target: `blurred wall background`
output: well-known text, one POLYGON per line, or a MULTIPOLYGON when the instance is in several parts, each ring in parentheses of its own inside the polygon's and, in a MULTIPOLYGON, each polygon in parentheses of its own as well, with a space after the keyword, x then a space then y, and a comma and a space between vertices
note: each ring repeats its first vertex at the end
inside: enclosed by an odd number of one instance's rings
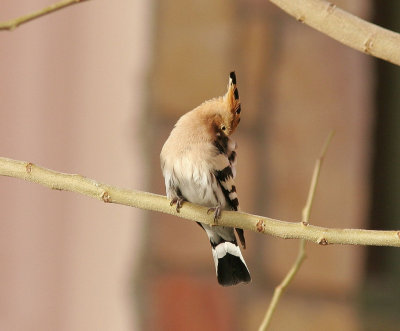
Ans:
MULTIPOLYGON (((236 70, 243 111, 242 121, 234 138, 239 146, 237 185, 242 210, 293 222, 300 219, 315 161, 330 130, 336 131, 323 166, 311 217, 311 224, 330 227, 397 229, 399 161, 396 81, 399 76, 398 67, 378 61, 348 48, 297 22, 267 1, 195 1, 167 0, 156 2, 96 0, 73 6, 0 35, 0 155, 28 161, 67 173, 79 173, 103 182, 164 194, 164 184, 159 166, 159 152, 173 125, 180 116, 205 100, 225 93, 229 70, 236 70)), ((253 277, 251 285, 221 288, 217 283, 209 244, 205 234, 195 224, 169 216, 105 204, 75 194, 53 191, 10 178, 0 178, 1 209, 0 232, 0 329, 15 330, 221 330, 253 330, 257 328, 270 301, 274 287, 283 278, 296 256, 299 243, 247 233, 248 248, 243 252, 253 277)), ((395 330, 398 323, 398 252, 393 249, 368 249, 360 247, 320 246, 309 244, 307 248, 308 259, 280 303, 273 319, 272 330, 395 330)), ((349 1, 340 0, 337 5, 363 18, 397 30, 396 2, 349 1)), ((4 20, 36 9, 52 2, 36 0, 17 2, 3 1, 0 5, 0 19, 4 20)))
MULTIPOLYGON (((141 119, 146 92, 145 84, 151 41, 151 3, 145 1, 91 1, 67 8, 34 21, 11 32, 0 32, 0 155, 27 161, 66 173, 78 173, 100 181, 124 187, 142 188, 146 185, 143 173, 145 165, 140 139, 141 119)), ((1 177, 0 182, 0 330, 123 330, 138 329, 138 320, 135 307, 139 304, 133 295, 132 276, 137 268, 143 239, 142 211, 103 203, 75 194, 53 191, 17 180, 1 177)), ((50 4, 53 0, 0 1, 0 19, 4 20, 26 14, 50 4)))

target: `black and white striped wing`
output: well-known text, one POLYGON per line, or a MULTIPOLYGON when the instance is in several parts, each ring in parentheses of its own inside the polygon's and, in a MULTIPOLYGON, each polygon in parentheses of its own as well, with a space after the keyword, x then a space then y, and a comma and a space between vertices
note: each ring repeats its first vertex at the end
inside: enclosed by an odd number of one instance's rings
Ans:
MULTIPOLYGON (((236 167, 235 169, 236 161, 236 143, 231 140, 227 137, 223 137, 217 141, 216 145, 218 149, 219 153, 215 158, 214 169, 214 174, 218 184, 224 195, 226 202, 225 208, 237 211, 239 210, 239 202, 238 198, 234 179, 236 175, 236 167)), ((242 229, 235 229, 238 235, 240 241, 244 249, 245 247, 245 242, 244 233, 242 229)))

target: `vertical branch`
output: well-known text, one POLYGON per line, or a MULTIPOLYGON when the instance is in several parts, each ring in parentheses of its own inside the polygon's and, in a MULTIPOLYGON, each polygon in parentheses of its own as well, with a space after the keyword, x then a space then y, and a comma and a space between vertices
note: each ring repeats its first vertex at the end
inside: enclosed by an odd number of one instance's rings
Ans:
POLYGON ((297 273, 302 264, 306 257, 305 250, 305 240, 301 238, 300 245, 298 255, 293 265, 280 284, 275 288, 273 296, 271 302, 269 306, 262 322, 259 328, 259 331, 263 331, 267 330, 270 324, 272 317, 273 313, 274 313, 281 296, 285 290, 289 285, 297 273))
POLYGON ((319 157, 316 161, 314 168, 307 200, 302 212, 302 222, 306 227, 309 223, 309 219, 314 198, 317 184, 319 179, 320 171, 326 152, 331 140, 332 140, 335 131, 331 131, 326 139, 326 140, 320 153, 319 157))
MULTIPOLYGON (((259 328, 259 331, 263 331, 267 329, 271 322, 272 316, 283 293, 292 281, 306 258, 306 250, 305 252, 306 241, 302 238, 300 241, 299 251, 296 260, 280 284, 276 287, 270 304, 262 322, 259 328)), ((329 144, 335 132, 331 131, 324 144, 319 157, 316 161, 307 198, 306 203, 302 211, 302 219, 301 223, 306 227, 309 223, 309 219, 317 185, 322 164, 329 144)))

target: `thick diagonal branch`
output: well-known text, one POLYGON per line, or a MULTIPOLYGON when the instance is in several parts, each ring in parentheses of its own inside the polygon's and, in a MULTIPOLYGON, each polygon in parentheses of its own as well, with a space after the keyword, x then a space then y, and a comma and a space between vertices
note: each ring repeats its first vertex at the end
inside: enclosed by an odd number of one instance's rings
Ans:
MULTIPOLYGON (((0 175, 19 178, 58 190, 64 190, 79 193, 109 203, 114 203, 175 215, 189 220, 202 222, 210 225, 214 224, 213 215, 207 215, 208 208, 186 202, 178 214, 175 208, 170 206, 169 202, 165 196, 144 192, 119 188, 98 182, 80 175, 61 173, 40 167, 31 163, 4 158, 0 158, 0 175)), ((388 246, 400 247, 400 231, 381 231, 354 229, 342 229, 326 228, 309 225, 305 225, 301 222, 287 222, 241 212, 229 211, 223 211, 218 225, 240 228, 287 239, 304 239, 321 245, 336 244, 363 245, 388 246)))
POLYGON ((269 0, 300 22, 304 23, 317 30, 346 45, 364 53, 369 54, 397 65, 400 65, 400 34, 381 27, 366 21, 339 8, 331 2, 324 0, 269 0))

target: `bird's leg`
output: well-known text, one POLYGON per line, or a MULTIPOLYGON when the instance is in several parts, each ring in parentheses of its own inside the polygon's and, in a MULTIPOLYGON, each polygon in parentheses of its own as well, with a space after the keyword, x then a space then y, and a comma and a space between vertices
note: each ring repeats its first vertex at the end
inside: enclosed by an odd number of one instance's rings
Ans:
POLYGON ((214 225, 216 225, 218 224, 218 220, 221 216, 221 204, 218 204, 217 206, 209 208, 207 212, 208 215, 210 212, 214 212, 214 225))
POLYGON ((177 196, 179 197, 175 197, 171 200, 170 205, 170 206, 174 206, 172 205, 176 204, 176 210, 179 214, 181 207, 182 209, 183 202, 186 200, 181 196, 177 196))

